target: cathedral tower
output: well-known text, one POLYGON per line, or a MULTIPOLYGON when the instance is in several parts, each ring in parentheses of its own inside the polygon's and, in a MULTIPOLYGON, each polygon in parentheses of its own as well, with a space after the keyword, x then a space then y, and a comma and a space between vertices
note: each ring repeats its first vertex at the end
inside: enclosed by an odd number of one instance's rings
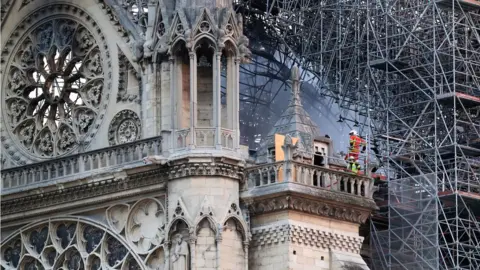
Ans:
POLYGON ((319 135, 319 130, 305 112, 300 101, 298 68, 294 68, 292 79, 294 94, 291 103, 268 137, 254 164, 247 164, 248 154, 239 142, 239 99, 240 64, 249 61, 248 39, 244 36, 242 17, 234 13, 232 1, 220 0, 41 0, 29 1, 2 1, 1 106, 1 236, 0 265, 6 269, 142 269, 169 270, 324 269, 335 269, 346 261, 365 267, 357 253, 362 240, 358 235, 358 224, 363 223, 373 208, 371 179, 367 176, 353 175, 331 157, 332 141, 319 135), (321 149, 321 158, 315 149, 321 149))

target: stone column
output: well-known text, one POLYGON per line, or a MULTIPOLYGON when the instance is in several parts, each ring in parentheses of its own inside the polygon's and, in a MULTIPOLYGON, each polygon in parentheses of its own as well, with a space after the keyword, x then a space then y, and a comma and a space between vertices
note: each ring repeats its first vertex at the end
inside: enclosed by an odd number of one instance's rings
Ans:
POLYGON ((248 256, 249 247, 249 243, 248 241, 244 241, 243 243, 244 255, 244 264, 245 262, 244 269, 247 270, 248 270, 248 260, 249 258, 248 259, 249 254, 248 256))
POLYGON ((189 242, 190 246, 190 269, 196 269, 195 263, 196 259, 196 236, 190 234, 189 242))
POLYGON ((219 51, 214 54, 213 65, 213 69, 214 101, 213 103, 214 107, 214 122, 216 130, 215 133, 215 143, 217 149, 221 149, 222 145, 221 138, 222 118, 221 101, 221 51, 219 51))
POLYGON ((190 149, 194 149, 196 145, 196 131, 195 131, 197 120, 197 67, 196 52, 189 52, 190 64, 190 134, 191 138, 190 145, 190 149))
POLYGON ((218 230, 216 238, 217 252, 216 257, 216 269, 220 270, 221 258, 222 239, 222 236, 223 226, 219 225, 217 229, 218 230))
POLYGON ((167 247, 164 249, 165 259, 165 270, 169 270, 170 266, 170 253, 171 243, 170 241, 166 241, 164 246, 167 247))
POLYGON ((171 114, 171 128, 172 132, 170 138, 170 149, 172 150, 176 148, 176 133, 178 117, 177 112, 178 110, 177 106, 178 92, 176 84, 175 67, 175 60, 174 56, 169 58, 170 72, 170 86, 171 114))
POLYGON ((239 83, 240 77, 240 58, 236 56, 234 63, 234 68, 233 72, 234 76, 234 87, 233 91, 234 95, 234 106, 233 110, 234 118, 233 116, 234 122, 233 128, 235 137, 234 140, 233 145, 234 149, 238 150, 240 146, 240 124, 239 117, 240 103, 239 99, 240 99, 239 95, 240 89, 239 83))

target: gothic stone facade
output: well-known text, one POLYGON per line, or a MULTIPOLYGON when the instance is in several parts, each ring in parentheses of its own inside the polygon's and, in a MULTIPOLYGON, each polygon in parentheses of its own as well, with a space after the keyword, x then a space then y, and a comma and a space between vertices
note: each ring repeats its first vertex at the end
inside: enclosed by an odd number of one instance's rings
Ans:
MULTIPOLYGON (((231 1, 161 0, 8 0, 2 1, 1 102, 2 227, 0 263, 4 269, 314 269, 338 269, 350 265, 362 269, 367 268, 359 255, 362 239, 358 234, 359 225, 365 221, 373 207, 370 179, 305 164, 287 157, 284 163, 250 164, 243 148, 239 143, 239 66, 249 59, 248 40, 243 34, 242 18, 233 12, 231 1)), ((297 148, 287 142, 292 151, 297 148)))

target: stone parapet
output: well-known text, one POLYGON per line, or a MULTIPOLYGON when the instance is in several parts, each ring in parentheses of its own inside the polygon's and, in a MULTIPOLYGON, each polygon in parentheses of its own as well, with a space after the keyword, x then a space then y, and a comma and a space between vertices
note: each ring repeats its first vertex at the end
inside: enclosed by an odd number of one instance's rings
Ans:
POLYGON ((72 181, 104 172, 113 171, 133 167, 144 166, 143 158, 152 155, 159 155, 162 151, 162 137, 160 136, 113 146, 68 156, 64 157, 56 158, 45 161, 7 169, 1 171, 2 177, 2 195, 23 191, 44 186, 72 181))
POLYGON ((282 161, 280 162, 264 164, 247 168, 246 172, 246 176, 248 180, 248 185, 244 189, 249 191, 253 191, 257 188, 281 183, 292 182, 320 189, 344 193, 360 197, 371 199, 373 194, 374 182, 372 178, 347 172, 325 168, 325 167, 310 165, 295 161, 282 161))

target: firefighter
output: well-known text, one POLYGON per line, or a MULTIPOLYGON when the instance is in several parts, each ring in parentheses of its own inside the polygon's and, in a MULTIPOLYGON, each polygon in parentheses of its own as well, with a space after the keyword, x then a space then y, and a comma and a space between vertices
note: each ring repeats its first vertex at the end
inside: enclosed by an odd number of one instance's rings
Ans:
POLYGON ((350 144, 349 151, 346 157, 347 161, 352 156, 354 160, 358 160, 359 158, 359 154, 364 152, 366 148, 366 142, 359 136, 357 131, 355 130, 351 130, 349 134, 350 136, 350 144), (362 149, 360 152, 360 148, 362 148, 362 149))
POLYGON ((351 170, 352 170, 355 163, 355 161, 354 157, 350 156, 351 157, 348 157, 347 161, 348 165, 348 169, 351 170))

